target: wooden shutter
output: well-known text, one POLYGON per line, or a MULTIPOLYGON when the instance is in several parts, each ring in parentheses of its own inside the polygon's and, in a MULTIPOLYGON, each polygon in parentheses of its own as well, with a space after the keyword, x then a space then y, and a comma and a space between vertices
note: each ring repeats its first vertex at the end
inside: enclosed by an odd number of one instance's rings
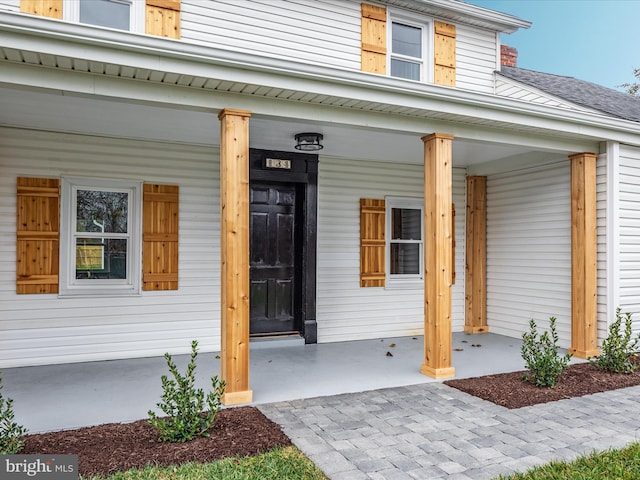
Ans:
POLYGON ((385 238, 385 200, 369 199, 360 199, 360 287, 381 287, 385 286, 385 251, 386 247, 385 238))
POLYGON ((386 8, 378 6, 362 3, 361 8, 362 12, 361 25, 361 70, 366 72, 382 74, 386 74, 386 23, 387 19, 386 8))
POLYGON ((17 182, 17 207, 16 294, 45 294, 58 292, 59 255, 59 204, 60 200, 59 179, 29 178, 18 177, 17 182))
POLYGON ((179 186, 145 184, 143 190, 143 290, 178 290, 178 224, 179 202, 179 186))
POLYGON ((178 39, 180 38, 180 18, 181 4, 180 0, 146 0, 146 6, 145 11, 146 23, 145 30, 147 34, 178 39))
POLYGON ((434 21, 434 83, 447 86, 455 86, 456 80, 456 29, 455 25, 434 21))
POLYGON ((33 14, 51 18, 62 19, 63 7, 63 0, 21 0, 20 5, 20 11, 23 13, 33 14))

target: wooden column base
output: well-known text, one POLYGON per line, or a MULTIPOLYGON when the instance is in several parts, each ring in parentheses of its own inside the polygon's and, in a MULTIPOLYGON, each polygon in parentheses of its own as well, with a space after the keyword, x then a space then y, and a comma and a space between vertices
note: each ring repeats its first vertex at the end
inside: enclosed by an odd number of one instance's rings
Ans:
POLYGON ((573 348, 571 348, 567 351, 572 355, 577 358, 583 359, 587 359, 593 357, 599 356, 601 352, 598 348, 589 350, 580 350, 573 348))
POLYGON ((465 325, 464 330, 465 333, 474 334, 489 333, 489 328, 488 326, 476 327, 470 326, 466 326, 465 325))
POLYGON ((226 406, 250 403, 252 402, 253 394, 252 390, 245 390, 247 391, 232 392, 224 393, 222 397, 222 404, 226 406))
POLYGON ((425 364, 421 366, 420 372, 424 375, 437 379, 451 378, 455 377, 455 367, 439 368, 432 368, 425 364))

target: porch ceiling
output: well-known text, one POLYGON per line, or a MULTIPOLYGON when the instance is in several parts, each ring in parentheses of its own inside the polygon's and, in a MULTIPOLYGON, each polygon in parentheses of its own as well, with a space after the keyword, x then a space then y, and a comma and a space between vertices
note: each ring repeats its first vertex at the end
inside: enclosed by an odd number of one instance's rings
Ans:
MULTIPOLYGON (((206 111, 118 101, 106 98, 80 96, 30 89, 18 89, 0 86, 0 125, 31 129, 144 140, 219 146, 219 124, 216 111, 206 111)), ((294 152, 294 134, 306 131, 315 131, 323 134, 325 148, 320 153, 331 157, 391 162, 421 164, 423 160, 423 145, 418 134, 326 123, 257 116, 250 119, 250 147, 294 152)), ((457 138, 454 142, 454 166, 465 167, 508 158, 539 158, 541 150, 525 146, 504 144, 457 138)), ((550 150, 544 150, 547 158, 550 150)), ((565 152, 556 151, 564 156, 565 152)))

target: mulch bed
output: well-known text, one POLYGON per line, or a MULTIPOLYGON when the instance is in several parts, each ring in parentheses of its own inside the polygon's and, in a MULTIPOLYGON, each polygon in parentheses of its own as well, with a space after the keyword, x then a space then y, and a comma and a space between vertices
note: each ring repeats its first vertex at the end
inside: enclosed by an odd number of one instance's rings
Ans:
POLYGON ((255 407, 239 407, 220 410, 209 437, 201 437, 185 443, 158 442, 158 432, 146 423, 146 419, 130 423, 114 423, 72 430, 30 435, 25 436, 25 444, 21 454, 75 454, 79 456, 79 472, 81 476, 106 475, 136 467, 143 467, 148 464, 163 466, 193 462, 207 463, 221 458, 251 456, 277 448, 291 445, 290 439, 282 432, 281 427, 267 418, 255 407))
POLYGON ((548 402, 633 386, 640 385, 640 369, 630 374, 618 374, 606 372, 598 369, 588 363, 572 364, 563 372, 560 382, 553 388, 541 388, 521 380, 526 371, 514 372, 464 379, 444 381, 445 384, 467 393, 510 409, 514 409, 548 402))

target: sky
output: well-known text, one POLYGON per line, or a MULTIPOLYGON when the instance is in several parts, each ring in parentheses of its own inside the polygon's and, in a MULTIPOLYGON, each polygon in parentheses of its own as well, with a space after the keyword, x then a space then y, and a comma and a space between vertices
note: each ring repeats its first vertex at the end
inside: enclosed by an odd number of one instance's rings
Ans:
POLYGON ((512 34, 502 34, 501 42, 518 49, 518 67, 550 73, 571 76, 619 90, 620 84, 638 82, 633 73, 634 68, 640 68, 640 0, 464 0, 469 3, 512 15, 533 23, 528 29, 521 29, 512 34))

